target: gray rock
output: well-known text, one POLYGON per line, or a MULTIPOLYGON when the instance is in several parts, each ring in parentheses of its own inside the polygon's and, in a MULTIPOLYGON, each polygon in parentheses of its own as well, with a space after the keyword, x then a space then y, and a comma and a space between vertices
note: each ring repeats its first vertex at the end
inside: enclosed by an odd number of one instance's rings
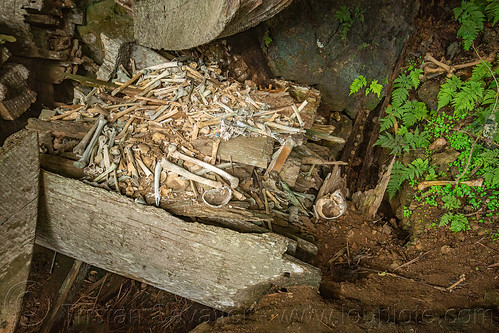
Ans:
MULTIPOLYGON (((336 111, 346 111, 353 118, 358 112, 361 96, 348 96, 350 83, 361 74, 369 80, 376 79, 381 83, 387 78, 406 40, 412 31, 412 23, 420 2, 412 0, 336 1, 305 0, 296 2, 267 22, 268 35, 272 41, 266 48, 268 62, 274 75, 309 85, 316 85, 322 93, 323 101, 336 111), (344 40, 340 38, 346 24, 340 24, 335 17, 336 11, 343 5, 349 9, 353 20, 344 40), (354 14, 358 9, 362 14, 354 14)), ((371 93, 365 105, 372 109, 379 103, 378 98, 371 93)))
POLYGON ((457 41, 455 41, 448 46, 446 50, 446 55, 449 60, 450 60, 454 59, 456 55, 460 52, 461 52, 462 48, 461 47, 457 41))
POLYGON ((435 154, 431 157, 432 159, 432 163, 433 165, 442 166, 447 166, 458 158, 460 154, 459 152, 454 150, 455 149, 449 149, 445 151, 444 152, 435 154))
POLYGON ((438 106, 438 102, 437 97, 440 90, 440 84, 436 81, 430 80, 423 83, 419 88, 417 93, 422 102, 426 104, 429 109, 433 110, 437 110, 438 106))

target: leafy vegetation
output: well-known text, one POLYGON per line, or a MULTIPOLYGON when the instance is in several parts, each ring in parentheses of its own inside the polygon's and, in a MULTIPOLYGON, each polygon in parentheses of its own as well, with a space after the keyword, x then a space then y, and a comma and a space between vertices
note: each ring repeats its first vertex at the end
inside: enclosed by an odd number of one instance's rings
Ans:
MULTIPOLYGON (((400 157, 393 165, 387 191, 391 200, 404 183, 413 187, 423 181, 438 181, 425 188, 424 194, 420 190, 414 198, 421 205, 441 207, 444 212, 435 226, 446 226, 453 232, 470 230, 470 221, 475 220, 479 223, 492 223, 494 218, 499 212, 499 133, 497 121, 499 117, 499 57, 491 62, 482 61, 471 69, 470 75, 453 75, 443 80, 437 98, 437 110, 429 110, 426 104, 418 100, 416 91, 420 85, 420 77, 423 73, 415 61, 394 80, 390 101, 380 122, 380 133, 376 145, 388 149, 391 154, 400 157), (437 164, 436 151, 429 149, 430 143, 438 139, 444 139, 445 150, 452 152, 454 162, 437 164), (478 186, 466 181, 480 181, 482 185, 478 186)), ((499 0, 462 1, 461 6, 453 11, 460 26, 458 34, 464 41, 463 47, 468 51, 484 26, 487 19, 494 25, 499 21, 499 0)), ((373 80, 368 87, 368 81, 364 76, 360 76, 350 85, 350 94, 356 93, 365 87, 366 93, 378 91, 372 87, 378 82, 373 80)), ((404 205, 402 214, 406 218, 410 218, 413 212, 404 205)), ((489 232, 493 239, 499 240, 499 230, 489 232)))
POLYGON ((462 1, 461 6, 454 9, 455 18, 461 25, 457 33, 457 36, 463 38, 463 46, 465 50, 469 50, 473 42, 481 31, 483 31, 484 23, 487 19, 494 25, 499 21, 499 0, 477 0, 473 1, 462 1))
POLYGON ((366 94, 367 95, 371 92, 372 92, 377 95, 378 99, 379 98, 383 88, 382 84, 378 83, 378 80, 372 80, 368 87, 367 82, 368 84, 367 80, 364 76, 360 75, 354 80, 350 86, 350 91, 349 95, 353 94, 357 92, 363 88, 366 87, 365 95, 366 94))
POLYGON ((449 229, 454 232, 464 231, 470 229, 469 222, 466 217, 462 214, 459 214, 447 213, 442 216, 439 226, 444 226, 449 225, 449 229))
POLYGON ((266 48, 267 46, 267 49, 272 42, 273 41, 268 30, 267 30, 264 35, 264 42, 266 48))
POLYGON ((364 11, 357 6, 353 12, 345 6, 341 6, 335 13, 335 17, 338 21, 342 27, 341 30, 340 38, 342 41, 346 40, 347 35, 354 23, 354 18, 358 19, 362 22, 364 22, 364 11))

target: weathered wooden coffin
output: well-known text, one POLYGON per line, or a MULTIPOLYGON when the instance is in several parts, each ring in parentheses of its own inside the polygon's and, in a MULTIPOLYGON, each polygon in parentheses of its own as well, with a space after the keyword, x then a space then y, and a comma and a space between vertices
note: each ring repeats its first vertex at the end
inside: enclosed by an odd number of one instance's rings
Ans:
POLYGON ((145 46, 158 49, 177 50, 186 49, 210 42, 215 39, 235 34, 254 26, 272 17, 290 4, 293 0, 193 0, 189 1, 181 0, 136 0, 133 6, 134 34, 138 43, 145 46))
POLYGON ((290 240, 277 234, 248 234, 214 226, 186 222, 159 208, 137 204, 129 198, 70 179, 43 171, 41 179, 41 194, 36 243, 61 253, 112 272, 141 281, 217 309, 228 311, 247 309, 274 285, 283 287, 302 284, 318 286, 321 278, 319 270, 286 254, 290 240))
POLYGON ((27 287, 33 249, 35 241, 38 201, 39 158, 37 136, 35 132, 21 131, 10 137, 0 149, 0 332, 14 332, 21 308, 23 297, 27 287))

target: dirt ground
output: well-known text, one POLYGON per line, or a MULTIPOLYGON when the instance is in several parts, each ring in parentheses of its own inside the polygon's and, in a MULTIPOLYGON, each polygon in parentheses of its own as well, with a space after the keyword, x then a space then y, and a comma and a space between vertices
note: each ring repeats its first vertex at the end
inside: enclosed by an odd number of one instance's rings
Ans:
MULTIPOLYGON (((194 332, 422 332, 499 332, 499 247, 485 231, 486 226, 472 225, 471 230, 455 234, 445 228, 433 228, 429 225, 440 213, 437 209, 427 215, 427 225, 417 239, 413 239, 389 210, 382 210, 378 220, 368 221, 351 207, 346 214, 333 222, 323 221, 316 225, 313 234, 319 248, 319 254, 312 262, 322 270, 323 280, 319 291, 310 288, 298 287, 269 294, 245 314, 224 314, 148 286, 92 268, 61 331, 74 332, 90 331, 127 332, 181 332, 190 330, 199 325, 194 332), (140 309, 139 317, 125 316, 126 321, 116 322, 116 315, 104 316, 118 306, 126 311, 140 309), (87 325, 78 324, 78 309, 87 311, 87 325), (142 321, 138 324, 130 321, 140 317, 142 321), (162 308, 153 308, 158 304, 162 304, 162 308)), ((415 34, 409 42, 405 55, 406 60, 416 60, 427 51, 432 51, 436 57, 442 56, 449 41, 455 39, 457 28, 449 14, 441 11, 441 2, 428 2, 422 9, 415 34)), ((34 281, 38 281, 25 303, 25 313, 33 313, 48 306, 41 290, 54 278, 50 273, 51 253, 41 252, 35 260, 34 281)), ((24 317, 24 331, 38 331, 37 316, 24 317)))

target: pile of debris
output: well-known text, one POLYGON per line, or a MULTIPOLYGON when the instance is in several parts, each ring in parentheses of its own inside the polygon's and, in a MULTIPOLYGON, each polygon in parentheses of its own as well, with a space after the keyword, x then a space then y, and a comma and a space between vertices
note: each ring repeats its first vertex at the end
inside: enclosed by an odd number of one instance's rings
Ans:
MULTIPOLYGON (((209 221, 240 231, 284 230, 288 228, 313 233, 313 221, 320 218, 331 219, 341 216, 346 209, 344 184, 339 176, 339 166, 347 163, 329 160, 329 148, 313 143, 324 140, 343 145, 344 139, 330 135, 335 129, 316 113, 320 102, 320 95, 317 90, 283 81, 276 81, 266 89, 258 89, 248 80, 246 85, 222 77, 220 68, 214 63, 171 61, 128 73, 122 65, 118 70, 114 84, 72 75, 67 76, 83 84, 76 87, 74 105, 62 105, 55 110, 43 110, 41 117, 46 122, 59 121, 52 129, 59 132, 52 143, 47 139, 42 146, 51 153, 75 160, 74 166, 83 169, 92 184, 125 194, 140 203, 155 204, 176 215, 209 221), (63 130, 64 124, 60 120, 82 125, 93 121, 93 126, 84 127, 81 131, 87 131, 81 141, 75 140, 75 129, 63 130), (325 176, 332 166, 336 166, 335 175, 324 182, 325 176)), ((42 120, 31 119, 28 128, 40 130, 42 120)))

